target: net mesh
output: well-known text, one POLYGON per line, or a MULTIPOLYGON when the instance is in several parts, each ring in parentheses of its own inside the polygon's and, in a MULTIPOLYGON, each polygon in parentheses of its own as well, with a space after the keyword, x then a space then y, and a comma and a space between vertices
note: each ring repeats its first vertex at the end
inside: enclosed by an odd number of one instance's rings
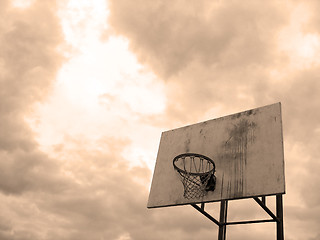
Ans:
POLYGON ((189 153, 187 154, 183 154, 178 156, 174 158, 173 163, 175 170, 179 173, 182 183, 184 187, 184 198, 190 199, 199 198, 205 196, 207 192, 206 190, 208 182, 214 173, 215 168, 214 164, 212 160, 204 156, 197 154, 193 154, 189 153))

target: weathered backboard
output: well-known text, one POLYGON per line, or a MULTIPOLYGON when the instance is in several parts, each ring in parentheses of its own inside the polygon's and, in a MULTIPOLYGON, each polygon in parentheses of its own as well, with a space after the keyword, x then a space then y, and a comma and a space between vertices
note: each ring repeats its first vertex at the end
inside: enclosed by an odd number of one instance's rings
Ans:
MULTIPOLYGON (((225 200, 245 198, 285 193, 284 162, 281 108, 281 103, 278 103, 266 106, 211 120, 168 131, 162 133, 147 207, 151 208, 180 205, 194 203, 211 202, 225 200), (203 197, 187 198, 184 194, 185 189, 181 179, 181 176, 173 166, 173 159, 177 156, 185 153, 193 153, 205 156, 213 160, 215 167, 215 189, 212 191, 206 191, 203 197)), ((188 167, 184 170, 188 171, 188 167)))

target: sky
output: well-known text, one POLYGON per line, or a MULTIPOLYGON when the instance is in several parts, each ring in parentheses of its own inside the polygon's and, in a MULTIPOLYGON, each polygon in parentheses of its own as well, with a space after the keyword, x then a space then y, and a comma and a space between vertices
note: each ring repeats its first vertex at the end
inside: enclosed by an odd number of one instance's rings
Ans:
MULTIPOLYGON (((121 0, 0 0, 0 7, 0 236, 0 240, 103 239, 113 240, 162 239, 215 239, 217 232, 216 226, 190 206, 171 207, 151 210, 146 208, 161 132, 171 129, 278 102, 282 102, 286 189, 284 200, 285 236, 287 240, 320 240, 320 194, 318 185, 320 181, 320 122, 320 78, 320 2, 296 0, 245 1, 227 0, 172 1, 121 0)), ((274 239, 275 227, 273 223, 227 227, 227 239, 274 239)), ((228 220, 239 220, 265 217, 263 212, 252 199, 230 202, 228 220)), ((207 207, 217 219, 219 205, 212 203, 207 207)), ((266 199, 269 207, 274 209, 274 196, 266 199)))

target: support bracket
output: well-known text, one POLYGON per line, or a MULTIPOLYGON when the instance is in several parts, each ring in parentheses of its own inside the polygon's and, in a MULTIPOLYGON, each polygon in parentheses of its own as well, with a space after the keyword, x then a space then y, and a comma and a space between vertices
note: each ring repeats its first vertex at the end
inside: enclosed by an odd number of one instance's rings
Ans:
POLYGON ((267 219, 263 220, 256 220, 246 221, 242 221, 228 222, 224 224, 226 225, 232 225, 245 224, 260 223, 271 222, 275 222, 275 220, 273 219, 267 219))
POLYGON ((219 240, 226 240, 226 226, 228 225, 247 224, 256 223, 277 222, 277 240, 284 240, 283 219, 283 205, 282 194, 276 194, 276 216, 266 205, 266 196, 262 196, 261 201, 257 196, 252 198, 270 215, 271 219, 256 220, 246 221, 241 221, 227 222, 227 216, 228 200, 221 200, 220 213, 220 221, 217 220, 204 210, 205 203, 201 203, 200 207, 195 204, 191 204, 192 208, 193 207, 213 222, 219 226, 219 237, 218 235, 219 240))
POLYGON ((279 223, 280 221, 267 206, 257 197, 254 197, 254 200, 268 213, 273 219, 275 221, 279 223))
POLYGON ((191 204, 192 208, 193 207, 209 219, 217 225, 220 226, 222 225, 213 217, 204 210, 204 203, 200 205, 202 206, 200 208, 199 206, 195 204, 191 204))

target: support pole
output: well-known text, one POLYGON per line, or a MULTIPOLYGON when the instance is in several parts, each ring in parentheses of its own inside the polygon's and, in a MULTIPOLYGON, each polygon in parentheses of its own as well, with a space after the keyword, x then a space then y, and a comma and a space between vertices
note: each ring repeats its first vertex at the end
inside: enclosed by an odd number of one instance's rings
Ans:
POLYGON ((253 199, 273 218, 269 219, 259 220, 243 221, 239 221, 227 222, 228 200, 222 200, 220 203, 220 217, 218 221, 209 214, 204 210, 205 206, 205 203, 203 203, 199 206, 195 204, 190 205, 200 212, 209 219, 219 226, 218 240, 226 240, 226 226, 229 225, 247 224, 258 223, 276 222, 276 226, 277 236, 276 240, 284 240, 284 234, 283 199, 283 194, 276 194, 276 215, 266 206, 265 196, 263 196, 261 200, 257 197, 253 197, 253 199))
POLYGON ((284 240, 284 234, 283 217, 283 201, 282 194, 278 194, 277 196, 276 194, 276 215, 279 220, 277 223, 277 240, 284 240))
POLYGON ((228 201, 226 200, 222 200, 220 206, 220 223, 221 225, 219 227, 218 240, 225 240, 226 238, 226 229, 227 215, 228 201))

